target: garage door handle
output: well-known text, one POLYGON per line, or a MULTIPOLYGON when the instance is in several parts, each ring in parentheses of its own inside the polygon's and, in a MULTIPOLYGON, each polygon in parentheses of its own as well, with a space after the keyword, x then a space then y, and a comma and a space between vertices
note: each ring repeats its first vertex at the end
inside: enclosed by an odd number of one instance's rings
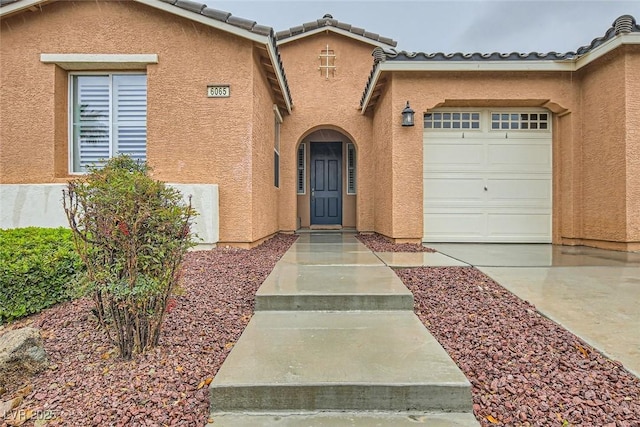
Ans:
POLYGON ((488 189, 485 185, 484 190, 484 191, 488 191, 488 189))

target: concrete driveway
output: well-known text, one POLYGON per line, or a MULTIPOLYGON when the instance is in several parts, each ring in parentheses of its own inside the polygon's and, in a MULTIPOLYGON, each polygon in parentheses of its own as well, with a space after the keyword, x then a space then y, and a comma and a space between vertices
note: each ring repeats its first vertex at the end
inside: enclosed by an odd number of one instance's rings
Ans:
POLYGON ((640 253, 617 252, 584 247, 573 247, 538 244, 426 244, 442 253, 476 267, 522 299, 530 302, 543 314, 563 326, 612 359, 620 361, 631 372, 640 377, 640 253))

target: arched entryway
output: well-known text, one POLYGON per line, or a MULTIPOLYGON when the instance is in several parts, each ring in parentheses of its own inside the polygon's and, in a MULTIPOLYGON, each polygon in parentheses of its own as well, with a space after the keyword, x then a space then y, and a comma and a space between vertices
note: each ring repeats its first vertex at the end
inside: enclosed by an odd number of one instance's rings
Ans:
POLYGON ((340 131, 332 129, 319 129, 310 133, 300 141, 297 150, 297 198, 298 228, 341 229, 356 228, 356 195, 357 189, 356 176, 356 150, 355 145, 351 139, 340 131))

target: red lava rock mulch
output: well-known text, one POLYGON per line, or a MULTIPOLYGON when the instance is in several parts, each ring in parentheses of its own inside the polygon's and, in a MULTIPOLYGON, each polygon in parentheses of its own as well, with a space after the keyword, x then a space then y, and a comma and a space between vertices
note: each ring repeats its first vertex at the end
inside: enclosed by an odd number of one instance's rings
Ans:
MULTIPOLYGON (((32 380, 34 388, 18 409, 34 411, 34 415, 51 414, 57 417, 46 425, 103 426, 166 426, 204 426, 208 417, 208 385, 252 316, 255 292, 273 268, 277 261, 298 237, 291 235, 278 235, 253 250, 225 249, 187 253, 184 265, 183 294, 175 298, 175 305, 166 318, 159 347, 128 362, 119 360, 91 313, 92 301, 84 299, 64 303, 10 326, 16 328, 30 324, 41 329, 51 367, 32 380)), ((36 415, 24 425, 34 425, 36 415)), ((0 401, 8 399, 10 395, 0 396, 0 401)))
POLYGON ((435 250, 424 246, 420 244, 402 243, 404 244, 395 244, 388 239, 376 233, 370 234, 357 234, 356 238, 364 244, 371 250, 375 252, 435 252, 435 250))
POLYGON ((471 381, 474 413, 483 426, 503 425, 514 426, 569 426, 640 427, 640 380, 624 370, 619 362, 609 360, 575 336, 555 323, 537 313, 534 306, 521 300, 474 268, 457 267, 398 269, 398 275, 414 294, 416 313, 471 381))

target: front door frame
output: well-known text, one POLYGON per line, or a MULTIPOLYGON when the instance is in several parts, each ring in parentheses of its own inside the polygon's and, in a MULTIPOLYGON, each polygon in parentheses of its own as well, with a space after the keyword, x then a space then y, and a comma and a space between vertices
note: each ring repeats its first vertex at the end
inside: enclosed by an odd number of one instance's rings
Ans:
POLYGON ((342 164, 343 142, 338 141, 334 142, 310 142, 310 225, 342 225, 343 194, 342 187, 343 172, 342 164))

